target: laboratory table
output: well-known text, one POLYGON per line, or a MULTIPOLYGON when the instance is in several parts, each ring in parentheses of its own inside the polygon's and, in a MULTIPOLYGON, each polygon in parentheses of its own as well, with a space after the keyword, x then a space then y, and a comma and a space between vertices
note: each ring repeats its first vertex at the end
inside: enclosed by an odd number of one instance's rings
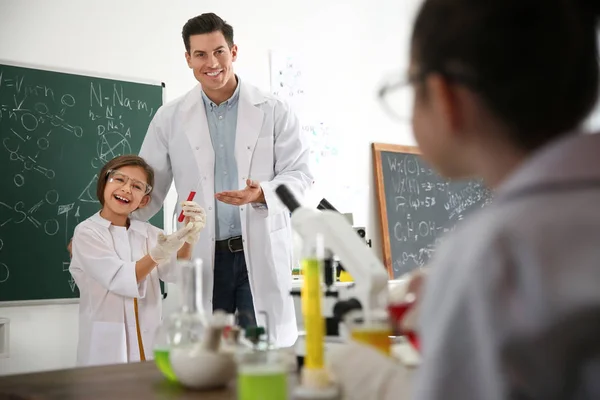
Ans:
MULTIPOLYGON (((166 381, 153 362, 134 363, 96 367, 79 368, 45 372, 14 375, 0 377, 0 400, 71 400, 84 399, 88 400, 103 399, 151 400, 188 399, 223 400, 236 399, 235 379, 225 388, 208 391, 197 391, 189 390, 166 381)), ((297 374, 290 374, 288 381, 288 389, 292 390, 297 381, 297 374)))

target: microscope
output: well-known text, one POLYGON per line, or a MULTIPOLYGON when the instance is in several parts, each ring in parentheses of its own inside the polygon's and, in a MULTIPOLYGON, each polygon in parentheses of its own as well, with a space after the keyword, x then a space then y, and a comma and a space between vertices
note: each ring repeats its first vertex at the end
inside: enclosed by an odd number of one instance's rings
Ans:
MULTIPOLYGON (((336 278, 340 279, 340 281, 344 282, 344 277, 348 275, 347 272, 338 258, 334 256, 335 260, 334 269, 336 278)), ((327 199, 323 198, 318 205, 317 209, 322 211, 327 210, 338 212, 338 211, 327 199)), ((362 238, 369 247, 371 247, 371 240, 366 238, 366 229, 363 227, 357 227, 353 226, 353 228, 360 238, 362 238)), ((353 224, 352 214, 343 214, 347 217, 350 224, 353 224)), ((327 282, 327 276, 326 279, 326 284, 329 286, 327 282)))
MULTIPOLYGON (((364 230, 357 232, 344 215, 340 213, 326 200, 322 201, 316 209, 301 206, 290 190, 284 185, 279 185, 276 190, 277 195, 290 211, 292 226, 302 240, 309 240, 320 234, 323 238, 325 250, 324 267, 324 281, 325 285, 323 315, 326 327, 326 341, 341 342, 340 333, 340 326, 345 315, 352 311, 360 311, 362 318, 367 321, 376 315, 386 313, 388 289, 388 277, 385 267, 370 249, 364 237, 364 230), (336 263, 340 264, 352 276, 354 281, 347 290, 347 298, 342 299, 339 291, 334 287, 336 263)), ((299 291, 292 291, 292 295, 300 295, 299 291)))

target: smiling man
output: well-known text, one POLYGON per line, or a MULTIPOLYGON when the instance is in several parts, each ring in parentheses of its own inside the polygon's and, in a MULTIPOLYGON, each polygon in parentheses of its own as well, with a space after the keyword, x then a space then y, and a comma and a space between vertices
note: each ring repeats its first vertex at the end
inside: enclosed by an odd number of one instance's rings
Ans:
POLYGON ((313 178, 308 166, 309 154, 307 140, 301 133, 298 119, 284 102, 242 80, 234 73, 233 65, 238 55, 238 48, 234 42, 232 27, 215 14, 207 13, 190 19, 183 28, 182 34, 185 47, 185 58, 199 84, 186 94, 160 108, 150 126, 139 154, 155 169, 155 182, 152 203, 139 212, 138 218, 148 219, 159 210, 174 179, 179 205, 191 191, 196 192, 196 200, 207 212, 207 225, 194 250, 194 256, 204 261, 203 300, 207 313, 219 309, 232 313, 238 311, 242 327, 256 324, 258 312, 267 312, 271 339, 281 348, 293 345, 297 337, 295 314, 291 296, 292 236, 289 212, 276 196, 275 188, 283 183, 300 196, 312 183, 313 178))

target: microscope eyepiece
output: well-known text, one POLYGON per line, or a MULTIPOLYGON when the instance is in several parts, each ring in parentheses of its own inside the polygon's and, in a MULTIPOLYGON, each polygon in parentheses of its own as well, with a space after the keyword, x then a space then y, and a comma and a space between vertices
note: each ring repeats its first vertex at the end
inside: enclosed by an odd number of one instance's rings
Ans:
POLYGON ((283 183, 277 187, 275 191, 279 198, 290 211, 290 212, 294 212, 298 208, 300 207, 300 204, 295 197, 291 191, 283 183))

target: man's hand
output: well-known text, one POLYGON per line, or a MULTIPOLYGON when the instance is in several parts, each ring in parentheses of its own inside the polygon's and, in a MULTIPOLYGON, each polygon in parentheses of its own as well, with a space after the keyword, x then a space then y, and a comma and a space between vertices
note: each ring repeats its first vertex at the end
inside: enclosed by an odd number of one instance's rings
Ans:
POLYGON ((263 192, 259 182, 247 178, 245 189, 233 191, 226 191, 215 194, 216 199, 227 204, 241 206, 250 203, 265 203, 264 193, 263 192))

